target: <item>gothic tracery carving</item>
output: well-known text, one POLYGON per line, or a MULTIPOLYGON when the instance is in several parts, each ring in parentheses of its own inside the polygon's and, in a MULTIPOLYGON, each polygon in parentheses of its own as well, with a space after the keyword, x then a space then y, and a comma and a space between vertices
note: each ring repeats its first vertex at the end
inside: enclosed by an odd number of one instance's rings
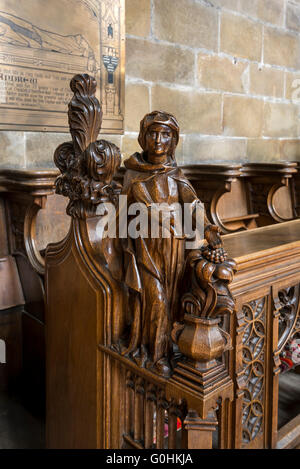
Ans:
POLYGON ((245 321, 242 343, 243 343, 243 362, 245 385, 243 404, 242 420, 243 426, 242 440, 244 445, 248 444, 253 440, 263 431, 264 411, 265 366, 265 343, 266 321, 266 297, 251 301, 243 306, 243 310, 245 321))
POLYGON ((281 306, 279 320, 278 349, 282 349, 282 348, 289 337, 295 324, 297 318, 299 295, 299 285, 297 286, 289 287, 278 292, 278 297, 281 306))

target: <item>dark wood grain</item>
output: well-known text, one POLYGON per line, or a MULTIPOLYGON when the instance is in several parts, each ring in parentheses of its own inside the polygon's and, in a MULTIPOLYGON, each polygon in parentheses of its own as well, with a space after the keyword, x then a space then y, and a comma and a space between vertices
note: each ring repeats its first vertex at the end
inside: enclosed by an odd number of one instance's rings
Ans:
MULTIPOLYGON (((184 173, 176 166, 175 151, 179 136, 179 126, 175 117, 163 111, 155 111, 142 118, 138 141, 143 151, 126 159, 124 171, 119 171, 120 155, 118 148, 107 142, 96 140, 101 123, 101 108, 95 97, 95 82, 89 75, 76 75, 70 83, 74 95, 69 106, 69 119, 72 141, 60 146, 55 153, 55 161, 61 172, 55 190, 69 199, 67 210, 72 219, 69 233, 63 241, 49 245, 46 252, 47 447, 52 448, 199 448, 212 448, 213 435, 218 428, 218 447, 223 448, 275 448, 278 441, 278 386, 283 351, 288 342, 300 333, 299 303, 300 267, 300 220, 220 237, 221 228, 205 220, 203 247, 186 252, 184 242, 173 234, 168 238, 104 238, 96 227, 105 215, 96 212, 103 202, 111 201, 116 210, 116 218, 120 217, 118 194, 127 195, 131 202, 145 201, 148 208, 157 202, 199 203, 198 195, 184 173), (177 424, 182 427, 177 434, 177 424)), ((275 168, 266 167, 278 177, 290 178, 295 165, 283 164, 275 168)), ((234 179, 237 172, 241 175, 241 167, 221 168, 222 178, 234 179)), ((254 167, 242 176, 251 178, 258 169, 254 167)))

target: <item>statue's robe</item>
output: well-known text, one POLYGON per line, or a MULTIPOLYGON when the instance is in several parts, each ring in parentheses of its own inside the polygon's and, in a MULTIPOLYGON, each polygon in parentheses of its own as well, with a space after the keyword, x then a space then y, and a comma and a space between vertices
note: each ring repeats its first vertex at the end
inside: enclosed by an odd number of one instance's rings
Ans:
MULTIPOLYGON (((169 356, 171 344, 170 335, 172 324, 176 319, 178 304, 178 284, 182 276, 185 257, 185 236, 183 228, 181 236, 173 236, 176 229, 174 221, 174 214, 170 206, 170 236, 166 237, 152 238, 150 232, 148 238, 139 237, 135 239, 128 237, 123 244, 125 275, 125 283, 131 290, 136 299, 132 303, 132 316, 131 336, 128 351, 141 359, 144 365, 149 359, 153 365, 169 356)), ((136 153, 125 161, 126 170, 122 193, 128 197, 128 205, 139 202, 145 204, 150 213, 152 205, 157 203, 180 204, 189 203, 193 209, 199 201, 193 187, 173 160, 166 164, 152 164, 146 161, 144 154, 136 153)))

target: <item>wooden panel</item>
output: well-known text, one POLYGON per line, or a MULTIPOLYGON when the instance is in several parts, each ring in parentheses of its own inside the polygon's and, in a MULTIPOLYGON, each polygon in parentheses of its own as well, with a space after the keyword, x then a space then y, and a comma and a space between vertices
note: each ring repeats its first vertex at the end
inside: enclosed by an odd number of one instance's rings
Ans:
POLYGON ((275 192, 273 200, 274 208, 279 217, 283 219, 290 220, 294 218, 292 201, 290 187, 284 186, 282 187, 281 187, 275 192))
POLYGON ((44 324, 24 311, 22 317, 22 349, 23 353, 22 380, 22 397, 27 406, 34 413, 44 417, 45 413, 45 328, 44 324))
POLYGON ((7 229, 5 213, 5 208, 4 201, 1 197, 0 200, 0 258, 5 256, 9 254, 8 247, 7 233, 7 229))
POLYGON ((260 257, 267 251, 272 250, 274 253, 282 251, 282 246, 293 243, 299 244, 300 236, 300 220, 296 220, 274 226, 264 227, 241 233, 237 233, 226 235, 223 238, 226 249, 234 259, 245 258, 251 258, 260 257))
POLYGON ((239 179, 231 183, 231 192, 223 194, 219 201, 218 206, 218 211, 222 219, 226 219, 234 217, 240 217, 249 214, 247 199, 247 195, 242 181, 239 179))
POLYGON ((47 390, 48 400, 53 402, 53 393, 62 397, 56 400, 56 405, 48 406, 47 427, 47 438, 53 448, 97 448, 97 430, 96 425, 97 405, 97 333, 95 313, 97 309, 97 294, 88 284, 84 284, 79 272, 75 270, 70 258, 65 268, 72 265, 72 274, 74 285, 72 292, 73 302, 69 296, 67 302, 65 301, 64 286, 68 270, 55 269, 52 276, 49 268, 48 282, 53 284, 53 274, 56 278, 56 299, 54 304, 49 300, 48 309, 52 314, 47 316, 48 370, 47 390), (59 336, 56 330, 56 321, 53 313, 56 308, 64 316, 59 319, 60 329, 59 336), (69 379, 65 379, 66 373, 69 379), (89 396, 87 400, 85 396, 89 396))
POLYGON ((300 442, 300 415, 296 417, 281 429, 280 430, 278 434, 278 438, 277 449, 288 449, 295 448, 300 442))
POLYGON ((0 309, 7 309, 19 305, 24 304, 24 300, 23 293, 18 274, 15 261, 11 256, 7 256, 0 259, 0 309))
POLYGON ((44 291, 43 280, 35 271, 29 261, 27 257, 22 253, 17 253, 15 257, 24 296, 25 303, 27 311, 38 319, 44 322, 44 311, 45 307, 44 300, 44 291))
POLYGON ((1 311, 0 312, 0 339, 4 340, 6 352, 5 355, 5 363, 0 363, 0 390, 15 389, 20 382, 22 362, 22 332, 21 319, 22 309, 19 307, 1 311))
POLYGON ((82 273, 80 263, 71 253, 62 265, 49 266, 47 274, 48 298, 46 319, 47 367, 47 422, 46 435, 48 447, 55 448, 93 448, 102 447, 103 441, 99 442, 100 421, 103 417, 99 407, 104 383, 99 384, 103 364, 98 362, 97 346, 100 340, 97 319, 97 311, 103 301, 96 287, 82 273), (66 295, 66 285, 68 285, 68 294, 66 295), (69 284, 70 274, 73 279, 69 284))
POLYGON ((39 251, 45 250, 48 244, 57 242, 63 239, 67 235, 70 225, 70 218, 66 213, 67 200, 66 198, 56 194, 52 194, 47 197, 47 202, 44 208, 38 212, 36 219, 36 246, 39 251))

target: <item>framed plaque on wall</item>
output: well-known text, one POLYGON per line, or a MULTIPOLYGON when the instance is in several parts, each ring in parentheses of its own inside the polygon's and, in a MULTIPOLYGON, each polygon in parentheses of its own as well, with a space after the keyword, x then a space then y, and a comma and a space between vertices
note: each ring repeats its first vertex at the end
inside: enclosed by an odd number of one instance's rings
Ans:
POLYGON ((70 79, 77 73, 88 73, 97 79, 97 96, 102 104, 103 114, 102 133, 123 133, 124 109, 125 43, 124 0, 0 0, 0 129, 63 132, 68 132, 67 105, 72 95, 69 86, 70 79))

